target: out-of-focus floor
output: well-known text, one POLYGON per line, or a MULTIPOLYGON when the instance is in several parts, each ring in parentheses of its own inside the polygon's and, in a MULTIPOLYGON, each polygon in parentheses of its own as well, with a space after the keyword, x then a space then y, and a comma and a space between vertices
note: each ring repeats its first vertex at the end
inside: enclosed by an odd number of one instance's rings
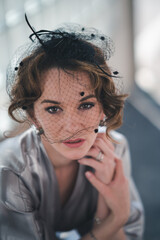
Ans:
MULTIPOLYGON (((150 121, 145 118, 141 113, 136 110, 130 102, 126 102, 124 114, 124 121, 122 126, 119 131, 125 135, 129 141, 132 159, 132 171, 134 179, 142 199, 144 205, 146 218, 145 229, 144 240, 160 240, 160 131, 156 127, 152 125, 150 121)), ((148 111, 152 111, 149 108, 148 111)))

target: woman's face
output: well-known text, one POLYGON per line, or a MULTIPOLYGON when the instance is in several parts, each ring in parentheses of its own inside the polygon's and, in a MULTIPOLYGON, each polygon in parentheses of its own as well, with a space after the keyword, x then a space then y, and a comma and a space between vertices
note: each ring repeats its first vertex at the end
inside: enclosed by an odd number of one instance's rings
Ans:
POLYGON ((99 122, 103 117, 102 109, 96 98, 93 90, 91 86, 89 77, 87 73, 81 72, 65 72, 56 68, 53 68, 43 73, 42 78, 43 84, 43 91, 41 97, 35 102, 34 107, 34 113, 36 121, 38 126, 43 128, 44 132, 44 137, 53 148, 54 149, 65 157, 69 159, 77 159, 83 157, 88 151, 93 144, 95 140, 96 136, 94 129, 98 128, 99 122))

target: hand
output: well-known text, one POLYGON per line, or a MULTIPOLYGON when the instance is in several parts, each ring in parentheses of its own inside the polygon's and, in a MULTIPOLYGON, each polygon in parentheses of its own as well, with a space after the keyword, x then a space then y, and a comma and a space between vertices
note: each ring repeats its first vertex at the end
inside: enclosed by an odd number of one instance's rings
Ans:
MULTIPOLYGON (((105 184, 109 184, 112 180, 114 175, 115 169, 115 160, 116 156, 114 152, 114 146, 106 136, 105 133, 99 133, 94 143, 94 144, 88 152, 86 157, 83 158, 78 161, 81 164, 83 164, 91 167, 95 169, 95 174, 96 178, 105 184), (97 161, 96 158, 100 152, 100 150, 103 154, 103 160, 101 161, 97 161)), ((97 207, 96 214, 95 212, 95 217, 97 217, 102 220, 108 216, 109 216, 110 211, 102 195, 100 193, 98 197, 97 207)))
POLYGON ((114 147, 112 143, 108 140, 105 134, 106 133, 98 133, 95 141, 94 144, 88 152, 87 155, 87 156, 77 161, 81 164, 89 166, 95 169, 95 176, 104 183, 107 184, 112 180, 114 174, 115 166, 115 161, 114 147), (103 156, 103 160, 101 161, 97 161, 96 159, 100 152, 102 152, 103 156))
POLYGON ((117 158, 115 159, 116 165, 116 166, 114 178, 109 184, 105 184, 98 179, 96 177, 93 173, 89 172, 90 171, 86 172, 86 176, 91 183, 99 192, 104 198, 105 201, 110 210, 110 215, 116 227, 119 228, 123 226, 126 222, 128 219, 130 212, 130 203, 129 186, 127 178, 124 175, 122 163, 122 161, 117 158))

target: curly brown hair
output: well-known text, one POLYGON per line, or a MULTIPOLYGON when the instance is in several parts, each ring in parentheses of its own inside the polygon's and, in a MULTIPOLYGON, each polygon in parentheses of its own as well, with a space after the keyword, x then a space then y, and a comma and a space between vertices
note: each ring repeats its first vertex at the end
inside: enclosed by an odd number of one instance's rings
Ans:
POLYGON ((41 95, 43 91, 43 86, 41 77, 44 72, 52 68, 57 68, 61 69, 65 71, 82 71, 88 73, 97 99, 102 105, 103 111, 106 116, 105 124, 107 125, 106 135, 109 136, 109 132, 111 129, 115 129, 121 126, 122 122, 122 115, 123 111, 124 101, 127 96, 126 94, 118 94, 116 89, 110 69, 105 61, 102 53, 100 49, 93 45, 89 43, 85 43, 85 48, 83 49, 82 41, 81 40, 82 50, 86 51, 78 51, 78 57, 65 57, 70 55, 71 48, 70 44, 67 43, 54 49, 54 53, 50 54, 43 49, 43 47, 40 47, 34 51, 31 55, 23 59, 23 64, 19 69, 11 91, 11 103, 8 110, 9 114, 12 118, 18 122, 23 122, 26 120, 21 120, 17 118, 16 114, 16 110, 21 109, 25 110, 31 117, 34 109, 34 104, 41 95), (87 46, 89 50, 94 50, 94 63, 89 59, 87 59, 85 55, 85 60, 83 60, 83 56, 79 57, 79 56, 84 54, 87 55, 86 52, 87 46))

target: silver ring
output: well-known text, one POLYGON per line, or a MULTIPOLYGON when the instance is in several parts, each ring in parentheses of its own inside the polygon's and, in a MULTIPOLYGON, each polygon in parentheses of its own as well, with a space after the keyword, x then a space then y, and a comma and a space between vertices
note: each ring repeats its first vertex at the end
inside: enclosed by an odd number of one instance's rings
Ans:
POLYGON ((97 156, 96 159, 98 161, 102 161, 104 157, 104 154, 100 151, 97 156))

